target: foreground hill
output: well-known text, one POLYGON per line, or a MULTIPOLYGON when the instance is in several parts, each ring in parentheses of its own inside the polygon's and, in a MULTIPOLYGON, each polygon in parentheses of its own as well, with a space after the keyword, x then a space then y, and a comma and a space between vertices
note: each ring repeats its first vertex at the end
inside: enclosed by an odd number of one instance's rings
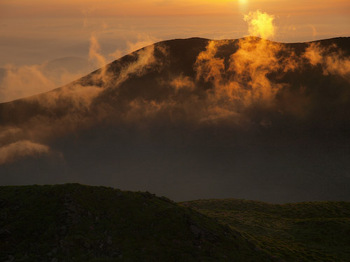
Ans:
POLYGON ((271 202, 291 202, 325 200, 350 200, 350 149, 350 38, 337 38, 305 43, 279 43, 252 37, 231 40, 211 40, 199 38, 168 40, 151 45, 123 57, 65 86, 44 94, 0 104, 0 180, 2 185, 34 184, 52 184, 72 182, 95 185, 111 185, 122 189, 150 191, 178 201, 193 199, 232 198, 256 199, 271 202))
POLYGON ((76 184, 47 186, 16 186, 0 187, 0 261, 244 261, 350 261, 349 247, 350 239, 350 202, 310 202, 280 205, 274 205, 261 202, 231 199, 223 200, 201 200, 182 203, 178 204, 164 197, 160 198, 150 193, 130 192, 104 187, 95 187, 76 184))
POLYGON ((183 203, 184 206, 192 208, 210 217, 215 218, 220 222, 229 226, 233 229, 239 231, 245 237, 262 249, 266 250, 271 254, 286 261, 350 261, 350 202, 310 202, 279 205, 275 205, 254 201, 228 199, 226 200, 203 200, 187 202, 183 203))
POLYGON ((125 192, 111 188, 84 186, 76 184, 44 186, 0 187, 0 261, 7 261, 271 261, 272 257, 257 249, 239 233, 227 227, 221 225, 214 220, 188 208, 177 204, 165 198, 159 198, 149 193, 141 193, 125 192))

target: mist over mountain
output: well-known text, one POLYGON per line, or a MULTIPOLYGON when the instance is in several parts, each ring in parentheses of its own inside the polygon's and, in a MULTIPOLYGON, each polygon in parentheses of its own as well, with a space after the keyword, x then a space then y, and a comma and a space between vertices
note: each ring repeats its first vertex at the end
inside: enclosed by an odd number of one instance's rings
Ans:
POLYGON ((9 64, 4 66, 4 68, 0 68, 0 103, 11 101, 19 98, 26 97, 46 92, 55 88, 55 87, 64 85, 81 77, 89 73, 95 68, 89 60, 79 57, 63 57, 43 62, 39 64, 17 66, 9 64))
POLYGON ((242 39, 214 41, 200 38, 178 39, 156 43, 123 57, 88 75, 63 87, 35 96, 0 104, 0 176, 2 185, 76 182, 95 185, 106 185, 131 190, 147 190, 179 200, 230 197, 252 199, 274 202, 284 202, 314 200, 350 200, 349 128, 350 104, 350 38, 337 38, 307 43, 284 44, 252 37, 242 39))

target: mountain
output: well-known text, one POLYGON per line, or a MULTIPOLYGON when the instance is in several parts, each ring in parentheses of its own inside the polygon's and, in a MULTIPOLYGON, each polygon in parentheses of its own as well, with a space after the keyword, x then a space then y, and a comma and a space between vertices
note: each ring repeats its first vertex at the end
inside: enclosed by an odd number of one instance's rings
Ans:
POLYGON ((350 38, 337 38, 305 43, 279 43, 252 37, 242 39, 214 41, 200 38, 180 39, 160 42, 127 55, 84 77, 65 86, 40 95, 0 104, 0 184, 9 185, 79 182, 84 184, 113 186, 124 189, 149 191, 178 200, 209 198, 242 198, 281 203, 286 202, 324 200, 350 200, 350 165, 349 161, 350 127, 350 38))
POLYGON ((68 261, 125 261, 273 261, 272 257, 261 250, 256 249, 254 245, 237 232, 219 224, 214 220, 190 209, 177 204, 165 198, 160 198, 148 193, 125 192, 107 187, 94 187, 75 184, 44 186, 0 187, 1 214, 0 221, 1 228, 0 232, 1 242, 0 257, 2 261, 68 261))
POLYGON ((228 225, 234 230, 239 232, 258 247, 262 249, 284 261, 349 261, 350 257, 348 249, 350 226, 350 202, 309 202, 279 205, 275 205, 261 202, 244 200, 230 199, 220 200, 201 200, 182 203, 185 207, 190 207, 224 224, 228 225))

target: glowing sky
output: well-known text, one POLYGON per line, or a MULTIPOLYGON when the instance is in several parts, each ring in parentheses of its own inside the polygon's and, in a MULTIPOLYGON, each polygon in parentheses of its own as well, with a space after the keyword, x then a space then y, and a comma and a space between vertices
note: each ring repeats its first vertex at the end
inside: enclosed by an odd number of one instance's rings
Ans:
POLYGON ((350 6, 349 1, 343 0, 312 0, 308 1, 300 0, 289 1, 285 0, 175 0, 84 0, 52 0, 48 1, 42 0, 1 0, 1 15, 4 16, 53 16, 74 16, 78 13, 94 13, 101 16, 112 15, 175 15, 224 14, 231 14, 250 9, 263 9, 266 11, 281 14, 286 13, 293 15, 300 13, 307 14, 340 14, 338 13, 348 14, 350 6))

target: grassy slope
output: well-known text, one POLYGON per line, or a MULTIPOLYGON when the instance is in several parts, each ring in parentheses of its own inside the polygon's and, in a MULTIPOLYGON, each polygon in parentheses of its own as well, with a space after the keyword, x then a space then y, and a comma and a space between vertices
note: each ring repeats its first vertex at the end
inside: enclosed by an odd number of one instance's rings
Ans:
POLYGON ((49 186, 16 186, 0 187, 0 261, 151 261, 271 261, 268 255, 254 246, 238 233, 226 226, 222 226, 213 219, 164 198, 159 198, 149 193, 143 193, 123 192, 119 190, 103 187, 94 187, 75 184, 49 186))
POLYGON ((221 222, 240 232, 262 249, 267 250, 271 254, 286 261, 350 261, 350 203, 346 202, 309 202, 292 204, 276 205, 252 201, 229 199, 225 200, 202 200, 183 203, 184 206, 191 207, 200 212, 216 219, 221 222))

